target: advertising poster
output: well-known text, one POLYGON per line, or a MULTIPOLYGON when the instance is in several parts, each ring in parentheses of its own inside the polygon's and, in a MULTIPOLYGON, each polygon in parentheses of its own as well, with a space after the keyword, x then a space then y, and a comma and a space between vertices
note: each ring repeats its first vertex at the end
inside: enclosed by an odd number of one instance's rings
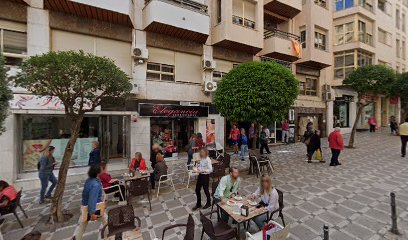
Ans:
POLYGON ((215 144, 215 119, 207 119, 206 122, 206 144, 209 145, 215 144))

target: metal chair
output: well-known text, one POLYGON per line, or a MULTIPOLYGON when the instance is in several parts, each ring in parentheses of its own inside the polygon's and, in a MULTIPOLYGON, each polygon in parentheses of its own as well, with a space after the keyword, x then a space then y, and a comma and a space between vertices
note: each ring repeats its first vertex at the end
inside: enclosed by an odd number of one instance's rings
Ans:
POLYGON ((251 151, 250 153, 250 157, 254 158, 256 161, 256 165, 254 164, 252 165, 258 167, 259 175, 260 177, 265 168, 270 176, 273 172, 273 167, 268 156, 267 155, 263 156, 258 152, 256 151, 251 151))
POLYGON ((168 166, 167 173, 168 174, 162 175, 160 177, 158 183, 157 193, 157 197, 158 199, 161 184, 166 183, 170 183, 170 184, 175 192, 176 191, 174 185, 173 180, 172 178, 174 174, 173 169, 173 164, 171 163, 167 163, 167 168, 168 166))
POLYGON ((183 240, 194 240, 195 223, 191 214, 189 214, 187 224, 178 224, 172 225, 163 229, 162 238, 162 240, 164 240, 165 232, 168 230, 178 227, 186 227, 186 232, 184 237, 183 240))
POLYGON ((10 201, 8 206, 4 207, 3 214, 1 215, 7 215, 12 213, 14 215, 18 222, 22 229, 24 226, 19 218, 16 210, 18 206, 23 213, 26 219, 28 217, 21 205, 20 200, 21 200, 22 192, 23 189, 21 188, 19 192, 17 194, 16 199, 15 199, 12 201, 10 201))
POLYGON ((231 155, 226 153, 225 153, 224 157, 222 161, 223 161, 224 167, 225 169, 229 169, 230 168, 231 160, 231 155))
POLYGON ((279 197, 278 200, 279 204, 279 208, 270 213, 270 217, 269 215, 267 222, 271 221, 273 216, 276 212, 279 212, 279 215, 277 215, 281 218, 282 222, 282 224, 285 228, 286 227, 283 214, 282 212, 284 208, 283 192, 278 189, 276 189, 278 193, 279 197))
MULTIPOLYGON (((212 198, 213 202, 212 200, 211 213, 212 211, 213 213, 214 205, 216 205, 216 201, 214 197, 216 190, 219 184, 220 180, 216 181, 213 180, 212 182, 211 189, 212 187, 212 192, 211 194, 212 198)), ((217 206, 217 216, 219 220, 219 215, 218 208, 217 206)), ((210 218, 212 217, 212 213, 210 214, 210 218)))
POLYGON ((219 163, 211 165, 213 166, 213 171, 210 175, 210 176, 213 180, 214 181, 216 180, 214 179, 220 180, 225 174, 225 167, 223 163, 219 163))
POLYGON ((191 169, 195 166, 194 162, 193 164, 185 165, 186 166, 186 170, 188 175, 187 177, 188 177, 186 189, 187 188, 188 190, 189 186, 189 185, 191 177, 195 177, 199 175, 199 173, 193 172, 193 169, 191 169))
POLYGON ((129 199, 128 200, 128 205, 132 202, 132 198, 135 197, 140 196, 147 195, 148 201, 149 201, 150 211, 152 210, 151 203, 151 199, 149 187, 149 182, 147 177, 145 178, 138 179, 136 180, 128 181, 127 183, 127 187, 129 195, 128 194, 129 199))
POLYGON ((105 188, 103 188, 105 195, 105 200, 108 201, 109 196, 113 196, 117 193, 119 193, 121 197, 121 199, 125 199, 124 197, 124 193, 122 193, 122 191, 120 187, 120 184, 115 184, 115 185, 105 188), (118 190, 108 193, 105 192, 106 190, 113 189, 113 188, 117 188, 118 190))
POLYGON ((141 226, 141 220, 136 216, 134 214, 133 206, 131 205, 125 205, 127 206, 122 206, 116 207, 112 209, 108 212, 108 223, 104 225, 102 229, 101 230, 101 238, 104 239, 105 237, 105 232, 106 228, 108 229, 108 233, 107 237, 112 236, 116 235, 115 234, 135 229, 136 228, 140 228, 141 226), (138 224, 136 225, 135 219, 136 219, 138 224))
POLYGON ((202 229, 201 240, 203 239, 204 233, 206 233, 210 239, 215 240, 227 240, 238 237, 238 233, 237 229, 232 227, 228 225, 228 223, 221 221, 214 224, 213 223, 210 219, 205 216, 210 215, 214 212, 209 212, 205 214, 203 214, 200 210, 200 220, 202 223, 202 229))

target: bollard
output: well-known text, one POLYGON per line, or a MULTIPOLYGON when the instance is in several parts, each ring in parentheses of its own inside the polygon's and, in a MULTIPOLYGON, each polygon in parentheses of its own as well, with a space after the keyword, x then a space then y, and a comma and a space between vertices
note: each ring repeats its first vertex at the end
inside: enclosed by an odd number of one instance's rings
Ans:
POLYGON ((391 217, 392 223, 390 231, 392 233, 398 235, 400 234, 397 225, 397 215, 396 210, 395 193, 393 192, 390 193, 391 205, 391 217))
POLYGON ((329 229, 328 225, 324 225, 323 230, 323 240, 329 240, 329 229))

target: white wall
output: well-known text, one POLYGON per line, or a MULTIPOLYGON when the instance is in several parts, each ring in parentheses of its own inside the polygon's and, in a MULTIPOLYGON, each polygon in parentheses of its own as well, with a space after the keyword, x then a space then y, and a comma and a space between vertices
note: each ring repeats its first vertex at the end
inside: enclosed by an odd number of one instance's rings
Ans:
POLYGON ((142 117, 138 117, 136 122, 131 122, 131 127, 130 131, 131 135, 131 145, 130 149, 131 153, 131 157, 133 157, 135 152, 141 152, 147 163, 148 168, 150 165, 150 160, 149 162, 150 156, 150 118, 142 117))
POLYGON ((0 162, 0 175, 2 180, 9 182, 13 182, 17 177, 17 162, 18 160, 16 156, 18 143, 17 145, 16 130, 17 125, 16 123, 16 119, 15 115, 10 113, 6 119, 4 124, 6 131, 1 135, 0 140, 0 151, 1 155, 0 162))

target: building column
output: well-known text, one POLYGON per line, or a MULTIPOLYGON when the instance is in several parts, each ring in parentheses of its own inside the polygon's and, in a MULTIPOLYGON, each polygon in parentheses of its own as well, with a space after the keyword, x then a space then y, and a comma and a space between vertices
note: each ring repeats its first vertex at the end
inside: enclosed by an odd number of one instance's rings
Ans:
POLYGON ((29 56, 46 53, 46 52, 50 51, 50 35, 49 18, 49 14, 48 10, 45 10, 41 8, 31 7, 27 7, 27 50, 29 56))
POLYGON ((19 156, 17 156, 17 146, 21 146, 21 143, 18 143, 17 134, 17 128, 18 124, 16 123, 17 119, 15 114, 11 114, 5 119, 4 126, 6 130, 2 134, 0 138, 0 152, 2 153, 2 157, 0 159, 0 173, 1 179, 6 181, 12 184, 17 178, 18 168, 17 170, 18 164, 19 156))

